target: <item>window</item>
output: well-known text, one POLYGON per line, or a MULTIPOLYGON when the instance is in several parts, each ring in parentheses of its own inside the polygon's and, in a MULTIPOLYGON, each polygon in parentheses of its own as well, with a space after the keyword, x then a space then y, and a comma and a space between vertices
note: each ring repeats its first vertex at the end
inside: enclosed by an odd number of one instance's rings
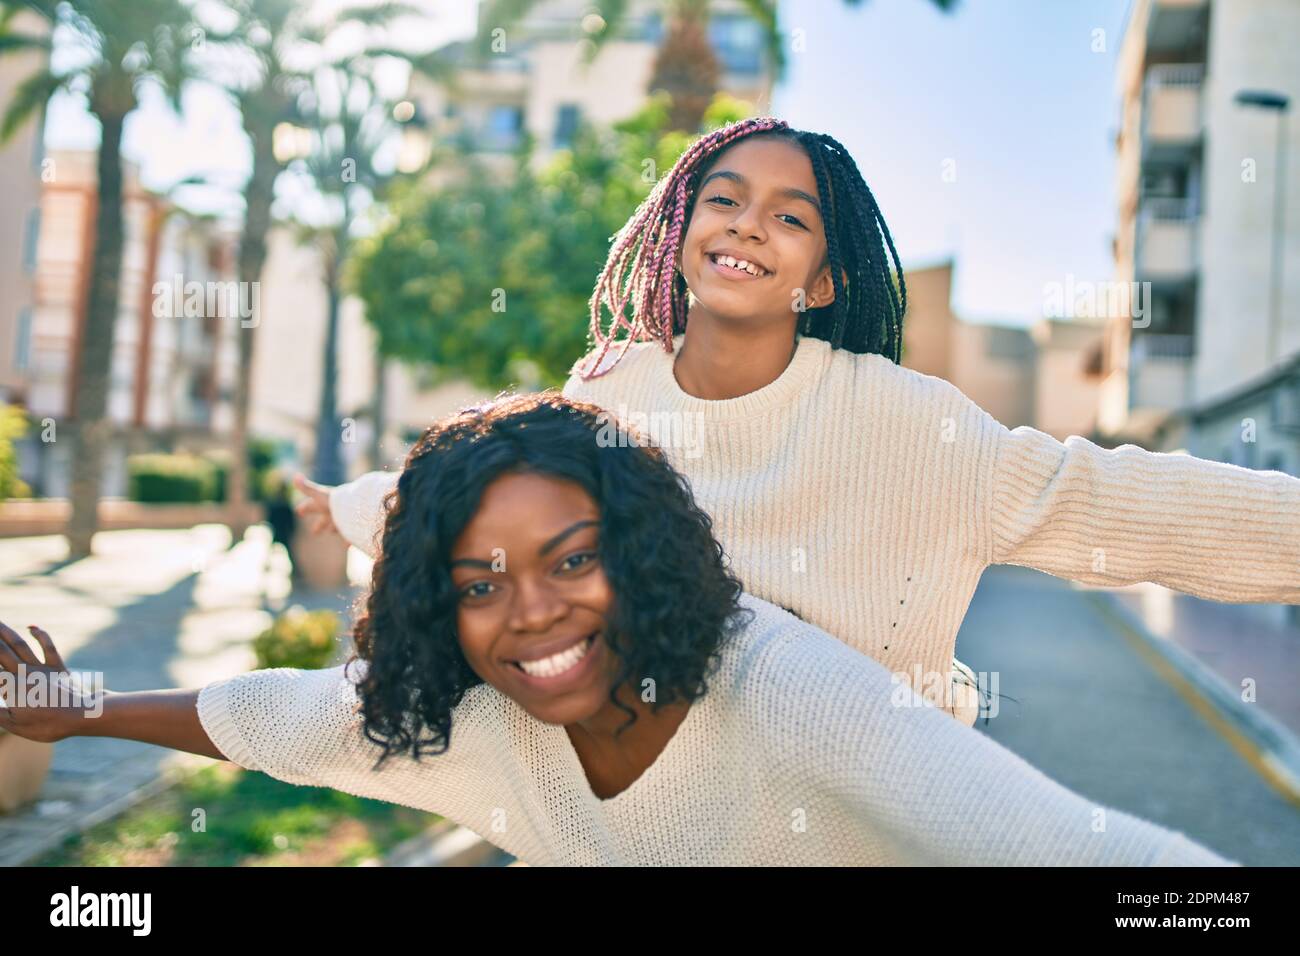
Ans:
POLYGON ((558 109, 554 140, 554 147, 559 148, 568 148, 572 146, 574 135, 576 134, 580 119, 579 107, 574 104, 561 104, 558 109))
POLYGON ((496 105, 489 109, 484 127, 482 141, 483 148, 491 150, 511 150, 518 144, 523 118, 522 110, 519 106, 505 105, 496 105))
POLYGON ((721 66, 728 72, 750 74, 757 73, 761 70, 763 44, 761 27, 757 22, 747 17, 737 16, 714 16, 709 21, 709 37, 721 66))
POLYGON ((30 356, 32 324, 32 310, 28 307, 23 307, 19 312, 17 324, 16 335, 14 365, 16 371, 23 372, 27 370, 30 364, 30 356))
POLYGON ((23 262, 25 271, 29 274, 34 274, 37 267, 37 255, 40 226, 40 209, 37 207, 29 211, 25 225, 23 252, 23 262))

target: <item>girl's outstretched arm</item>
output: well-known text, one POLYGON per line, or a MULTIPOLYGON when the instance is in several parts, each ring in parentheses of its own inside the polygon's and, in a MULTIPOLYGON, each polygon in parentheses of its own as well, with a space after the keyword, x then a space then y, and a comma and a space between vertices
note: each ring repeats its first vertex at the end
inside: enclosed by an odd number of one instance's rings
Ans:
POLYGON ((219 759, 226 759, 204 730, 197 713, 198 690, 162 690, 115 693, 74 676, 68 670, 49 635, 38 627, 30 628, 45 657, 40 661, 22 636, 0 622, 0 705, 0 729, 36 741, 53 742, 75 736, 100 736, 135 740, 219 759))
POLYGON ((1275 471, 1258 471, 1181 454, 1150 452, 1130 444, 1107 450, 1077 435, 1061 441, 1026 425, 1010 431, 987 415, 992 437, 987 458, 988 562, 1032 567, 1063 578, 1104 586, 1151 582, 1220 602, 1300 603, 1300 479, 1275 471))
POLYGON ((386 498, 397 486, 401 471, 372 471, 352 481, 329 489, 329 513, 335 527, 345 540, 372 558, 378 555, 386 514, 386 498))
MULTIPOLYGON (((372 558, 378 554, 386 513, 386 496, 397 487, 401 471, 371 471, 352 481, 327 489, 329 516, 334 527, 345 540, 372 558)), ((573 374, 562 391, 567 397, 582 397, 576 394, 582 386, 581 380, 573 374)))

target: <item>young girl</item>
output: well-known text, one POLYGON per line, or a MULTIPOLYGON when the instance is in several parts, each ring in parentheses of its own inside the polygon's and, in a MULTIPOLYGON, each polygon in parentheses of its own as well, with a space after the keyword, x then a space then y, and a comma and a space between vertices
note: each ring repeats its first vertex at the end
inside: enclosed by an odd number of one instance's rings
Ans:
MULTIPOLYGON (((939 702, 969 726, 979 711, 968 671, 953 658, 958 629, 984 568, 1015 563, 1093 585, 1121 586, 1147 580, 1215 601, 1300 603, 1300 479, 1126 445, 1107 451, 1076 435, 1063 443, 1029 426, 1008 430, 949 383, 899 366, 906 293, 901 266, 878 206, 846 150, 829 136, 792 130, 781 120, 758 117, 706 134, 681 156, 616 238, 590 304, 595 350, 579 362, 563 393, 598 404, 633 426, 644 421, 675 467, 685 474, 747 590, 797 614, 912 681, 953 690, 939 702), (614 313, 608 331, 600 328, 601 305, 614 313)), ((332 490, 297 479, 309 497, 299 511, 373 555, 385 497, 397 476, 376 471, 332 490)))
MULTIPOLYGON (((324 786, 442 814, 534 865, 1230 865, 1228 861, 1179 834, 1074 795, 987 737, 960 725, 892 678, 878 663, 775 606, 743 594, 684 481, 658 452, 621 439, 610 446, 600 408, 545 395, 519 397, 456 414, 429 429, 408 455, 383 531, 381 551, 355 632, 358 653, 347 665, 319 671, 267 669, 212 683, 200 690, 106 694, 99 717, 45 707, 0 708, 0 727, 35 740, 56 740, 77 734, 132 738, 227 760, 295 784, 324 786)), ((0 625, 0 670, 57 675, 65 670, 49 635, 32 629, 45 654, 43 666, 20 635, 0 625)))

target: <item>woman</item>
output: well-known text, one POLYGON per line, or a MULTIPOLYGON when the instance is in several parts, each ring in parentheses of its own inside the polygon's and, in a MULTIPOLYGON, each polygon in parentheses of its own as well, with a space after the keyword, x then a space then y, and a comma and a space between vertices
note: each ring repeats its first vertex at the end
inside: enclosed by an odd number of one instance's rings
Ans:
MULTIPOLYGON (((563 393, 601 406, 631 426, 640 419, 685 477, 749 593, 787 608, 899 674, 921 676, 921 687, 951 688, 940 703, 968 726, 980 710, 968 670, 953 658, 958 630, 983 572, 990 564, 1019 564, 1096 586, 1119 586, 1148 581, 1217 601, 1300 603, 1300 479, 1125 445, 1109 451, 1075 435, 1063 442, 1030 427, 1008 430, 948 382, 899 365, 907 287, 883 216, 851 156, 837 141, 764 116, 710 132, 685 152, 616 237, 591 301, 594 351, 578 363, 563 393), (607 332, 599 321, 602 304, 614 314, 607 332)), ((385 497, 397 475, 377 471, 333 490, 296 479, 308 498, 298 509, 318 527, 331 523, 352 543, 373 555, 385 497)))
MULTIPOLYGON (((355 630, 357 655, 344 666, 318 671, 276 669, 245 674, 190 691, 107 694, 99 718, 70 709, 11 707, 0 711, 0 727, 33 739, 56 740, 78 734, 126 737, 225 759, 298 785, 319 785, 432 811, 465 825, 529 864, 740 865, 1225 865, 1229 862, 1183 836, 1073 794, 1000 746, 927 704, 877 663, 774 605, 743 594, 686 485, 661 455, 622 430, 608 443, 607 417, 596 407, 544 395, 516 397, 454 415, 427 430, 407 458, 384 528, 381 553, 355 630)), ((47 663, 41 664, 19 635, 2 628, 0 669, 57 675, 65 670, 50 637, 33 628, 47 663)))

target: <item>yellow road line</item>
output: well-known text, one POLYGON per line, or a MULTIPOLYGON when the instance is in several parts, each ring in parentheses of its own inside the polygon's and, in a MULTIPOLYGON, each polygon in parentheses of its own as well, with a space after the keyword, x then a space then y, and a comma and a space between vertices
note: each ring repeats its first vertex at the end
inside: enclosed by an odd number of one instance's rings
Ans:
POLYGON ((1280 795, 1295 807, 1300 808, 1300 786, 1285 769, 1279 766, 1273 756, 1222 716, 1218 708, 1164 657, 1149 646, 1148 641, 1108 605, 1106 598, 1093 591, 1086 596, 1106 619, 1117 628, 1129 644, 1206 722, 1210 724, 1249 765, 1280 795))

